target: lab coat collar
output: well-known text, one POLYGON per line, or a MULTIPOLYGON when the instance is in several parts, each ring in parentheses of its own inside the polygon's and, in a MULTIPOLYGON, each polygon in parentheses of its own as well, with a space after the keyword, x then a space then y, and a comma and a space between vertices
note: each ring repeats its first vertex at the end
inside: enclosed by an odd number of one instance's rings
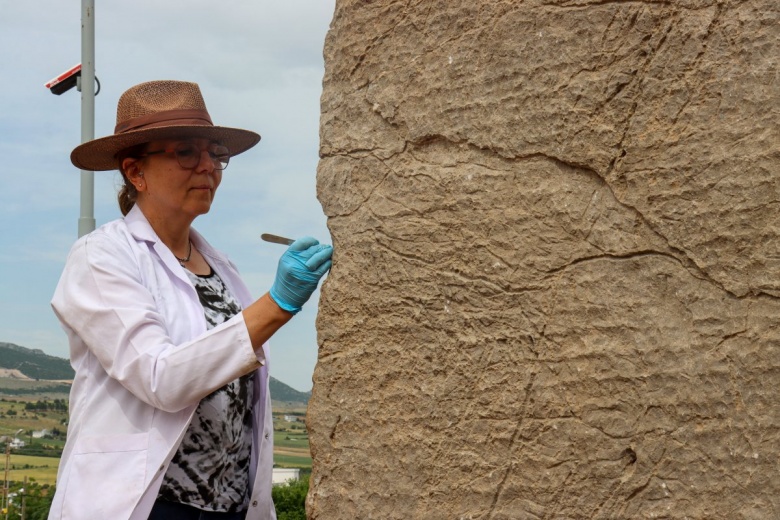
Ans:
MULTIPOLYGON (((124 218, 129 231, 136 240, 148 242, 169 270, 189 285, 192 285, 178 261, 168 247, 163 243, 150 224, 138 205, 134 205, 124 218)), ((216 260, 220 263, 229 263, 228 259, 223 254, 212 247, 194 228, 190 228, 190 235, 193 245, 206 257, 216 260)))
POLYGON ((129 230, 136 240, 146 241, 156 243, 160 241, 159 237, 156 234, 138 205, 134 205, 124 218, 124 219, 129 230))
POLYGON ((164 264, 169 271, 187 285, 192 285, 178 261, 170 250, 162 241, 156 233, 137 204, 135 204, 125 217, 125 222, 129 231, 135 240, 140 241, 147 242, 164 264))

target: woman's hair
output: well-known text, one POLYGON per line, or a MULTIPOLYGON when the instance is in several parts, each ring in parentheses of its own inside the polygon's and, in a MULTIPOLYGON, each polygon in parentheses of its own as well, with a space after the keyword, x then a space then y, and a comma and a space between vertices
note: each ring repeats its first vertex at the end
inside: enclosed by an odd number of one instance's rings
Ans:
POLYGON ((145 150, 146 142, 121 151, 116 154, 118 165, 118 169, 122 175, 123 179, 123 184, 118 193, 117 197, 120 210, 124 216, 128 213, 136 203, 138 194, 136 188, 128 178, 123 169, 122 164, 125 158, 134 158, 139 157, 145 150))

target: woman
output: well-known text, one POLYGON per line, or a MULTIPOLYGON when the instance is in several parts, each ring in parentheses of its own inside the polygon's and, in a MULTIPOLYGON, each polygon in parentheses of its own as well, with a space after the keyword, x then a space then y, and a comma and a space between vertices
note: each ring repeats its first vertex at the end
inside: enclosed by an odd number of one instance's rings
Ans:
POLYGON ((294 242, 280 259, 274 283, 270 291, 254 302, 232 263, 190 227, 196 217, 209 211, 229 158, 254 146, 261 136, 246 130, 214 126, 196 83, 157 80, 132 87, 119 99, 115 134, 79 145, 70 156, 77 168, 96 171, 119 168, 125 180, 118 199, 124 218, 109 223, 75 242, 51 303, 69 338, 72 364, 76 372, 70 396, 70 419, 50 519, 272 519, 276 517, 271 498, 273 430, 268 382, 268 339, 302 307, 330 267, 332 248, 307 237, 294 242))

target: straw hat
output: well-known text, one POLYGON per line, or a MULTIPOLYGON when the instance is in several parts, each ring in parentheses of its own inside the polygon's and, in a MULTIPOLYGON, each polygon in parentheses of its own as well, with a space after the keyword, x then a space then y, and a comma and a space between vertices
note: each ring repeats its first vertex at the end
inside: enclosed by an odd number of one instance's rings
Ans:
POLYGON ((84 143, 75 148, 71 154, 71 162, 80 169, 98 171, 118 169, 117 153, 133 146, 160 139, 187 137, 200 137, 218 141, 229 149, 231 156, 244 152, 259 142, 261 136, 251 131, 233 128, 214 126, 205 105, 199 86, 195 83, 165 80, 142 83, 127 90, 118 100, 115 134, 84 143))

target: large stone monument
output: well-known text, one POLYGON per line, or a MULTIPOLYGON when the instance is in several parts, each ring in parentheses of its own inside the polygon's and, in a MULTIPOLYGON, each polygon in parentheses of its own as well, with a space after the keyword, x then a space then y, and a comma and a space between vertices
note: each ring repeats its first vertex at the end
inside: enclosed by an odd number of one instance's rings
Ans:
POLYGON ((311 519, 610 519, 653 518, 780 519, 780 4, 775 0, 602 1, 598 0, 428 0, 339 0, 326 44, 318 189, 335 245, 334 267, 323 289, 318 324, 320 348, 308 418, 314 466, 307 506, 311 519))

